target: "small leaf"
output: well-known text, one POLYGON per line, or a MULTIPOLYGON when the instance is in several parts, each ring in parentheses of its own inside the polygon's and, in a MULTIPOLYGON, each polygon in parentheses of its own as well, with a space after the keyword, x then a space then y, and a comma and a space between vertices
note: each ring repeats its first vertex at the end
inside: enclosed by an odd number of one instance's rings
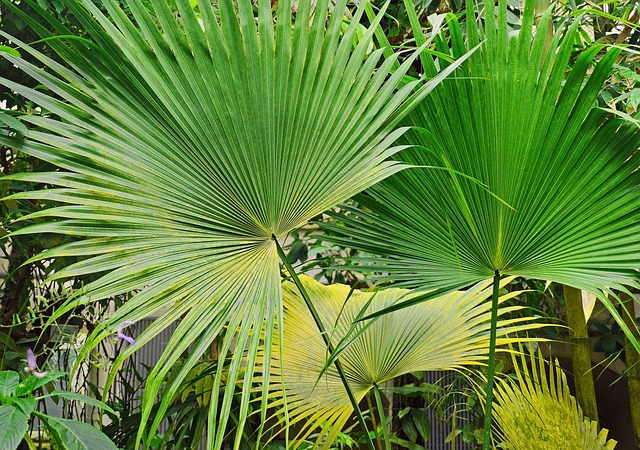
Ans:
POLYGON ((28 416, 18 408, 13 406, 4 406, 0 408, 0 430, 4 430, 0 434, 0 449, 5 450, 13 450, 17 448, 28 429, 28 416))
POLYGON ((410 407, 407 407, 402 410, 398 412, 398 418, 401 419, 406 416, 406 415, 410 413, 410 407))
POLYGON ((418 432, 426 442, 428 440, 431 432, 431 427, 430 422, 425 410, 414 408, 412 412, 412 418, 418 432))
POLYGON ((581 292, 582 298, 582 303, 584 315, 586 320, 588 321, 592 314, 597 300, 595 295, 586 291, 582 290, 581 292))
POLYGON ((4 123, 3 124, 10 129, 22 135, 26 135, 28 133, 28 129, 24 124, 14 117, 10 115, 0 111, 0 124, 4 123))
POLYGON ((16 396, 27 395, 46 384, 56 380, 63 377, 68 374, 65 372, 50 372, 42 378, 32 376, 23 381, 18 387, 18 389, 16 392, 16 396))
POLYGON ((103 402, 92 397, 76 393, 56 390, 47 395, 39 397, 39 399, 47 398, 48 397, 53 397, 55 401, 57 398, 61 398, 83 402, 87 405, 99 408, 111 413, 116 415, 116 413, 113 409, 103 402))
POLYGON ((308 250, 306 244, 302 241, 298 241, 300 240, 294 242, 291 248, 287 257, 290 263, 292 264, 299 260, 302 262, 306 261, 308 254, 308 250))
POLYGON ((11 371, 2 371, 0 374, 0 395, 10 397, 15 396, 17 388, 20 382, 18 373, 11 371))
POLYGON ((36 400, 33 398, 11 398, 10 400, 12 404, 16 407, 26 415, 28 416, 35 410, 36 404, 36 400))
POLYGON ((605 90, 606 91, 602 91, 601 96, 605 103, 610 104, 614 102, 614 99, 611 93, 605 90))
POLYGON ((8 46, 2 45, 0 45, 0 52, 3 52, 8 54, 12 56, 20 58, 21 56, 20 52, 13 48, 8 46))
POLYGON ((418 437, 418 431, 415 426, 415 425, 412 420, 406 420, 402 422, 402 429, 405 433, 411 442, 416 442, 418 437))
POLYGON ((457 429, 455 430, 454 430, 446 437, 444 442, 447 443, 449 443, 455 440, 457 436, 461 434, 463 430, 457 429))
POLYGON ((458 437, 459 434, 462 433, 462 430, 458 429, 457 430, 453 430, 444 440, 444 443, 447 444, 454 441, 456 437, 458 437))
POLYGON ((400 447, 405 448, 411 450, 424 450, 424 447, 420 445, 414 443, 400 438, 395 437, 391 437, 390 441, 395 444, 396 444, 400 447))
POLYGON ((631 69, 631 68, 615 64, 614 67, 618 68, 620 72, 621 75, 625 78, 638 80, 638 74, 636 74, 635 70, 631 69))
POLYGON ((16 391, 16 396, 21 396, 29 394, 37 389, 42 386, 50 382, 67 375, 65 372, 58 372, 57 371, 48 373, 46 376, 39 378, 34 376, 30 376, 21 383, 16 391))
POLYGON ((52 435, 53 439, 59 441, 57 444, 66 450, 117 450, 117 447, 111 442, 107 436, 98 429, 86 423, 73 420, 57 418, 39 415, 52 435))

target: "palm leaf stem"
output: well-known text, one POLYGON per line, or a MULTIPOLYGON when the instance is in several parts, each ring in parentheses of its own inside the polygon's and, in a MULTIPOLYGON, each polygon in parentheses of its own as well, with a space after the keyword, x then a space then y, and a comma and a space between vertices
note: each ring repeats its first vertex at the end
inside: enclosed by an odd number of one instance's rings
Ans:
POLYGON ((380 419, 380 424, 382 429, 385 446, 386 450, 391 450, 391 445, 389 433, 388 426, 385 415, 385 410, 383 406, 380 390, 377 384, 373 384, 373 388, 376 404, 380 419))
MULTIPOLYGON (((318 313, 309 296, 277 239, 275 235, 271 235, 274 241, 280 258, 301 295, 322 337, 327 348, 328 358, 334 351, 334 349, 326 329, 318 313)), ((333 362, 353 407, 359 424, 366 439, 369 450, 375 450, 374 445, 365 422, 364 418, 346 377, 340 362, 337 358, 333 362)))
POLYGON ((491 443, 491 426, 493 394, 495 371, 495 358, 496 348, 497 326, 499 299, 500 280, 501 276, 499 270, 496 269, 494 273, 490 323, 491 323, 489 347, 489 354, 487 378, 484 429, 483 450, 489 450, 491 443))
POLYGON ((378 429, 378 422, 376 416, 374 412, 376 408, 373 407, 371 396, 368 391, 364 398, 367 404, 367 410, 370 414, 369 419, 372 427, 374 431, 373 436, 375 436, 375 445, 378 450, 383 450, 381 445, 377 431, 378 429))

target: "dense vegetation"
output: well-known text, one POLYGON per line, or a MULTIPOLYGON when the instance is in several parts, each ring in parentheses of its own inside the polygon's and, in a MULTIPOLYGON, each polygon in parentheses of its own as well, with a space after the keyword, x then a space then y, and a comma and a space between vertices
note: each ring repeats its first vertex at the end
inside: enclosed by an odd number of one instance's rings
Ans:
MULTIPOLYGON (((26 425, 36 418, 59 448, 138 448, 192 448, 205 438, 207 448, 300 448, 313 447, 421 448, 430 433, 422 402, 389 411, 390 397, 439 398, 443 388, 421 383, 410 374, 431 370, 455 370, 464 375, 466 406, 472 414, 463 438, 485 448, 507 442, 512 448, 542 448, 542 442, 559 442, 545 425, 561 416, 582 432, 563 434, 581 448, 614 448, 580 391, 577 401, 569 395, 564 375, 521 347, 565 334, 553 327, 570 307, 571 288, 595 295, 611 317, 603 347, 614 359, 625 345, 629 371, 640 347, 633 310, 623 303, 639 286, 640 249, 639 145, 636 6, 623 3, 590 4, 499 1, 488 15, 484 4, 417 2, 278 1, 222 0, 210 3, 164 0, 17 2, 4 0, 0 9, 2 190, 5 275, 1 302, 0 428, 16 430, 3 438, 1 448, 37 447, 26 425), (144 376, 128 377, 136 352, 169 328, 172 334, 159 361, 144 376), (82 339, 63 372, 53 371, 52 357, 70 349, 61 325, 76 326, 82 339), (41 407, 57 379, 67 383, 52 395, 65 402, 65 418, 51 417, 41 407), (519 349, 524 356, 512 360, 512 379, 496 374, 496 350, 519 349), (511 420, 518 401, 545 406, 511 420), (149 317, 157 318, 146 329, 134 326, 149 317), (87 404, 80 416, 69 404, 87 404), (103 424, 102 431, 73 419, 103 424)), ((447 404, 447 396, 438 404, 448 418, 447 404)))

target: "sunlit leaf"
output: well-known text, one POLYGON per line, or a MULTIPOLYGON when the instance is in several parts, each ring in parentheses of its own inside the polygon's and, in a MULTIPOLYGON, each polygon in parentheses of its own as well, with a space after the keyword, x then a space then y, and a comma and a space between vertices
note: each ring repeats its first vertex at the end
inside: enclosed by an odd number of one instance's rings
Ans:
MULTIPOLYGON (((485 301, 492 293, 491 280, 486 280, 463 292, 455 292, 378 318, 369 325, 366 320, 357 325, 358 336, 342 351, 339 358, 356 399, 361 399, 373 386, 407 373, 429 370, 455 370, 484 364, 488 347, 490 305, 485 301)), ((338 433, 352 414, 353 409, 335 368, 330 366, 324 375, 318 379, 326 364, 326 348, 314 322, 296 288, 292 283, 287 282, 283 285, 284 305, 284 340, 280 359, 278 342, 273 343, 271 362, 274 372, 283 371, 290 424, 299 424, 301 428, 296 440, 298 444, 318 427, 323 429, 317 439, 323 443, 323 448, 329 448, 338 433)), ((391 288, 374 293, 355 291, 344 305, 351 288, 346 285, 325 286, 305 275, 300 278, 310 297, 315 300, 317 309, 334 345, 338 343, 367 302, 371 301, 367 312, 375 312, 396 302, 419 294, 405 289, 391 288)), ((506 335, 541 326, 527 319, 509 319, 502 317, 498 325, 498 345, 504 345, 516 339, 506 335)), ((277 408, 282 406, 282 383, 273 379, 270 386, 271 404, 277 408)), ((505 305, 500 310, 501 316, 521 308, 505 305)), ((518 295, 517 291, 501 296, 501 304, 518 295)), ((425 424, 419 422, 421 432, 426 432, 425 424)), ((509 283, 513 278, 504 278, 503 285, 509 283)))
MULTIPOLYGON (((604 293, 627 286, 639 287, 640 247, 639 131, 633 123, 596 107, 596 100, 620 51, 597 44, 575 56, 573 44, 580 21, 559 29, 547 50, 545 42, 547 19, 543 17, 534 35, 534 1, 526 1, 521 30, 511 34, 507 25, 506 2, 501 0, 497 20, 492 13, 482 17, 485 25, 480 27, 473 7, 467 9, 466 36, 454 16, 449 19, 449 39, 438 39, 438 50, 458 56, 482 40, 482 45, 452 78, 439 85, 404 122, 415 127, 403 136, 403 143, 415 145, 396 156, 401 161, 429 167, 406 170, 387 179, 357 198, 358 204, 344 208, 350 213, 342 218, 349 228, 337 227, 331 230, 345 237, 333 240, 345 246, 385 257, 371 257, 367 267, 382 274, 381 278, 400 280, 408 286, 455 289, 499 273, 562 283, 596 294, 630 336, 615 307, 604 293), (467 178, 458 175, 458 171, 484 184, 489 190, 467 178)), ((435 64, 430 58, 422 58, 427 74, 435 71, 435 64)))
POLYGON ((495 389, 495 404, 494 408, 496 433, 501 447, 513 450, 550 450, 576 448, 587 450, 612 450, 616 445, 616 441, 607 439, 608 429, 599 430, 597 423, 584 416, 575 398, 570 393, 565 374, 559 366, 557 360, 550 364, 543 358, 541 352, 525 351, 521 348, 518 356, 513 355, 516 379, 505 377, 498 379, 495 389))
MULTIPOLYGON (((384 11, 365 29, 360 23, 366 1, 354 12, 347 28, 341 29, 347 1, 296 2, 295 24, 291 1, 280 1, 274 14, 271 1, 229 0, 199 2, 197 14, 189 0, 177 0, 173 11, 165 0, 106 0, 102 3, 63 1, 87 38, 72 38, 72 32, 32 1, 32 7, 48 24, 46 28, 9 1, 8 5, 58 54, 64 65, 1 31, 37 64, 8 53, 0 54, 48 89, 37 91, 0 77, 0 84, 32 101, 51 114, 22 116, 31 128, 27 138, 0 136, 0 143, 59 166, 60 171, 13 175, 12 179, 53 185, 50 189, 15 194, 12 198, 56 201, 59 206, 43 210, 23 219, 48 219, 15 233, 48 233, 72 235, 82 239, 38 254, 33 260, 76 256, 80 261, 54 273, 52 280, 91 275, 95 279, 68 299, 51 321, 87 304, 116 297, 130 297, 119 310, 96 328, 83 350, 79 363, 101 340, 116 335, 119 324, 158 316, 117 358, 109 383, 122 361, 176 321, 180 321, 162 355, 147 377, 138 440, 148 445, 170 404, 178 397, 181 383, 218 337, 221 359, 230 356, 230 364, 215 374, 208 418, 208 448, 222 448, 233 397, 238 389, 241 405, 234 447, 239 448, 254 380, 254 363, 263 330, 265 344, 271 345, 274 328, 281 320, 282 301, 275 241, 315 216, 406 166, 388 158, 400 149, 391 145, 406 130, 394 128, 411 107, 455 67, 451 66, 427 82, 418 79, 406 85, 403 78, 418 54, 409 54, 392 74, 398 55, 385 58, 381 49, 369 53, 374 31, 384 11), (185 362, 165 386, 167 375, 181 358, 185 362), (152 409, 162 387, 163 393, 158 411, 152 409)), ((265 381, 274 374, 263 372, 265 381)))

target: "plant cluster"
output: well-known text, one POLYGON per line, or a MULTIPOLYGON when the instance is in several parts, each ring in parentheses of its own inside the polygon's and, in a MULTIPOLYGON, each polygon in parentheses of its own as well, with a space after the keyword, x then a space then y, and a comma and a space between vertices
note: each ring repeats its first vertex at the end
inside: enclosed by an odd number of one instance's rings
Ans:
MULTIPOLYGON (((368 446, 414 448, 429 437, 428 427, 419 409, 408 407, 396 413, 402 432, 393 433, 383 396, 387 383, 409 373, 427 370, 468 370, 487 365, 476 395, 484 400, 482 431, 467 429, 486 448, 508 442, 505 392, 528 384, 498 384, 493 398, 497 346, 541 339, 524 333, 543 327, 528 311, 556 314, 555 292, 541 283, 561 283, 596 295, 632 348, 640 350, 635 323, 626 320, 617 295, 640 288, 639 132, 634 51, 620 46, 636 38, 637 11, 617 2, 597 10, 571 2, 536 11, 536 2, 462 5, 458 2, 378 2, 233 0, 209 2, 149 0, 63 0, 44 7, 38 1, 2 1, 0 55, 8 70, 0 79, 5 110, 0 112, 0 144, 3 150, 2 202, 9 268, 2 299, 2 325, 12 325, 4 340, 28 343, 53 324, 87 316, 92 307, 104 312, 94 317, 74 368, 76 372, 108 339, 128 342, 113 359, 107 380, 92 390, 106 400, 129 357, 177 322, 163 355, 147 374, 139 410, 118 414, 112 406, 82 398, 87 404, 102 407, 115 422, 104 430, 124 448, 194 447, 204 437, 208 448, 287 448, 368 446), (533 286, 547 293, 521 305, 529 297, 515 285, 533 286), (127 328, 153 315, 154 323, 133 337, 127 328), (33 273, 49 285, 51 296, 37 296, 33 273), (34 309, 45 317, 26 333, 18 324, 35 321, 34 309), (329 287, 300 272, 311 271, 329 287), (497 409, 497 425, 491 423, 493 404, 497 409), (168 419, 168 433, 157 430, 168 419)), ((0 422, 15 425, 8 447, 29 438, 27 419, 34 413, 60 448, 74 447, 68 435, 104 439, 92 426, 48 417, 36 410, 36 398, 54 374, 41 376, 30 353, 24 382, 12 371, 2 371, 0 422)), ((562 404, 574 405, 559 382, 551 386, 562 404)), ((49 395, 78 400, 77 394, 54 392, 49 395)), ((610 448, 603 434, 595 432, 597 442, 610 448)), ((413 385, 412 394, 431 387, 413 385)), ((558 398, 539 400, 553 406, 558 398)))

